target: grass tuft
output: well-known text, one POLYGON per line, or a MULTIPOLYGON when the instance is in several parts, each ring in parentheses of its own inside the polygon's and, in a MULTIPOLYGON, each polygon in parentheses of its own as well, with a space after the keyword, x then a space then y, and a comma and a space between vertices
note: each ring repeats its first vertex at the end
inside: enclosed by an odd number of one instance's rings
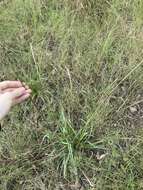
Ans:
POLYGON ((0 134, 0 189, 7 190, 28 190, 32 189, 45 190, 113 190, 141 190, 143 187, 143 150, 142 152, 143 138, 142 124, 143 113, 142 109, 143 103, 143 93, 142 89, 143 83, 143 62, 142 58, 143 40, 142 34, 143 14, 142 12, 143 4, 141 0, 79 0, 75 1, 63 0, 24 0, 2 0, 0 4, 0 76, 1 80, 22 80, 29 84, 33 92, 31 99, 22 105, 15 108, 6 119, 3 123, 3 128, 0 134))

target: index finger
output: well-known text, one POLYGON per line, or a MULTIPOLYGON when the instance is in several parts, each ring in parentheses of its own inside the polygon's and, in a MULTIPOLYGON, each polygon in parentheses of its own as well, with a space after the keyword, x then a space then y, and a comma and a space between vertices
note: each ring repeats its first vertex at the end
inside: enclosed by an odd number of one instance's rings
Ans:
POLYGON ((8 88, 17 88, 22 87, 22 83, 19 81, 2 81, 4 82, 0 82, 0 90, 4 90, 8 88))

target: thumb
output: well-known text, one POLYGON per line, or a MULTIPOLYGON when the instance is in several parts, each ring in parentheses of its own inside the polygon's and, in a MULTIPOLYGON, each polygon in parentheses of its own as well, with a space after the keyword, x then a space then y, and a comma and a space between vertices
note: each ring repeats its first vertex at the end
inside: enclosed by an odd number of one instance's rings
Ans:
POLYGON ((11 95, 12 99, 18 98, 19 97, 23 95, 23 93, 24 95, 26 91, 24 87, 20 87, 22 88, 18 88, 11 92, 11 95))

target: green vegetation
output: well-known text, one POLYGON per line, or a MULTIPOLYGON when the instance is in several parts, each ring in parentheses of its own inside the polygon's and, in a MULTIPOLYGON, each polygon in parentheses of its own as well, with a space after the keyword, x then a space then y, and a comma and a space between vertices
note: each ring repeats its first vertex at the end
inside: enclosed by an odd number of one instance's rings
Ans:
POLYGON ((3 129, 0 133, 0 190, 139 190, 143 189, 143 73, 143 0, 137 0, 44 0, 1 0, 0 5, 0 80, 11 79, 18 79, 27 82, 34 92, 31 99, 22 105, 15 108, 6 119, 3 124, 3 129))

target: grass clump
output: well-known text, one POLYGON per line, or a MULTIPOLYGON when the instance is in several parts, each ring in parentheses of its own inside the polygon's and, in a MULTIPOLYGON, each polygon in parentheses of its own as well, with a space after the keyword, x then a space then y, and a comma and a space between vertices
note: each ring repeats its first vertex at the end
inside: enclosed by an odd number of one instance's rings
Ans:
POLYGON ((0 134, 0 189, 12 190, 41 189, 49 189, 76 190, 80 189, 99 190, 110 190, 114 189, 121 190, 131 190, 142 189, 143 185, 142 181, 143 177, 143 155, 142 146, 143 142, 142 119, 143 115, 142 108, 143 63, 142 56, 143 43, 142 32, 142 9, 143 3, 139 0, 129 0, 125 1, 113 0, 107 1, 91 0, 65 1, 27 0, 0 1, 0 61, 1 67, 0 74, 1 80, 9 79, 19 79, 26 82, 31 86, 33 93, 31 100, 13 110, 4 122, 4 127, 0 134))

